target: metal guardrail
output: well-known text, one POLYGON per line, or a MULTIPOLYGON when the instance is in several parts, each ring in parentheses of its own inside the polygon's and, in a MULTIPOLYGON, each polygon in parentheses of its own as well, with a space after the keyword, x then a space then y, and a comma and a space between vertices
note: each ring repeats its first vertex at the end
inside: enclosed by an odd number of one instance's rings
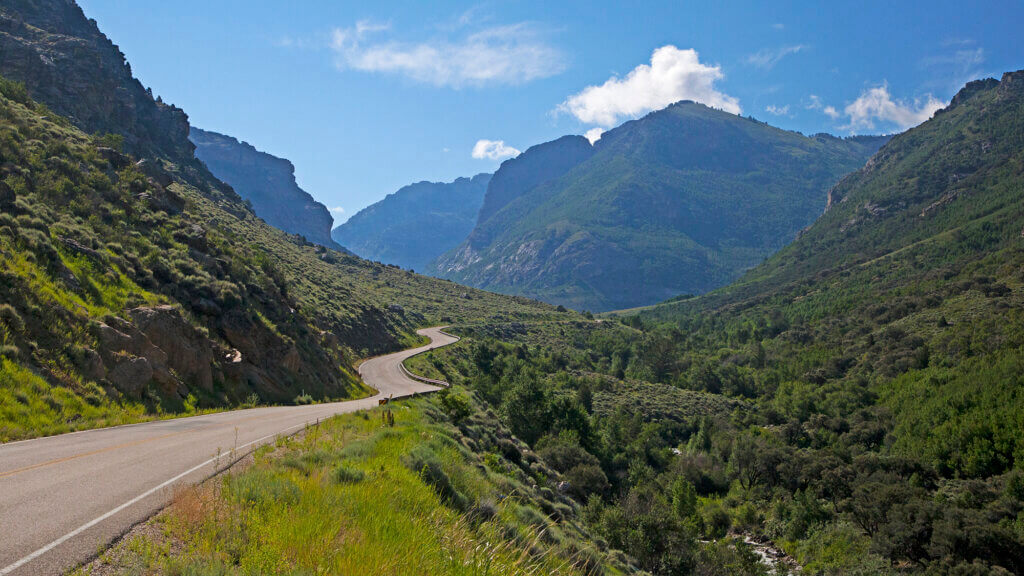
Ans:
MULTIPOLYGON (((404 362, 420 354, 408 357, 400 363, 400 370, 409 378, 428 384, 444 388, 448 388, 451 386, 448 382, 441 380, 437 380, 418 375, 413 373, 405 366, 404 362)), ((450 337, 455 338, 455 342, 450 343, 453 344, 462 338, 438 328, 438 332, 450 337)), ((431 350, 429 350, 419 353, 422 354, 431 350)))
POLYGON ((401 371, 408 377, 414 380, 444 388, 450 387, 450 383, 445 381, 432 379, 415 374, 408 370, 403 361, 400 365, 401 371))

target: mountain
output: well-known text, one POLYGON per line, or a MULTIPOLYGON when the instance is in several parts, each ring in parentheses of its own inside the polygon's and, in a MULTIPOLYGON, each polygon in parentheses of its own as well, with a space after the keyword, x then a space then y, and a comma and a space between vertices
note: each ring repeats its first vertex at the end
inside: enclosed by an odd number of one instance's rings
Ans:
POLYGON ((433 273, 462 283, 506 293, 521 294, 580 309, 609 310, 649 304, 684 293, 699 293, 724 285, 788 242, 824 210, 827 190, 840 176, 857 168, 886 140, 882 137, 837 138, 826 135, 807 137, 691 102, 681 102, 607 132, 589 149, 583 137, 569 137, 534 148, 503 164, 493 178, 477 225, 466 242, 436 261, 433 273))
POLYGON ((192 157, 193 146, 188 140, 189 126, 185 112, 158 99, 134 77, 124 55, 99 29, 95 21, 86 18, 80 7, 72 1, 9 0, 0 5, 0 68, 7 79, 23 83, 36 101, 43 102, 57 114, 68 118, 87 133, 114 133, 123 137, 125 150, 133 155, 150 156, 159 153, 180 159, 192 157))
POLYGON ((192 127, 189 133, 189 139, 195 146, 195 156, 203 161, 216 177, 232 186, 242 198, 251 202, 256 214, 272 225, 287 232, 301 235, 313 242, 329 248, 340 248, 331 238, 332 217, 327 208, 298 186, 294 174, 294 165, 289 161, 258 150, 250 144, 225 135, 192 127))
POLYGON ((416 327, 461 319, 563 317, 552 306, 491 294, 420 276, 327 249, 277 229, 255 216, 231 187, 215 178, 193 154, 186 115, 154 100, 132 76, 120 52, 73 3, 63 0, 35 0, 0 4, 0 116, 4 119, 0 137, 0 383, 0 441, 132 421, 207 407, 231 407, 246 403, 353 397, 367 393, 354 368, 355 359, 414 344, 416 327), (170 120, 176 129, 163 134, 160 127, 170 120))
POLYGON ((364 258, 419 271, 425 270, 430 262, 462 242, 473 228, 491 178, 491 174, 479 174, 471 178, 461 178, 449 183, 420 182, 406 186, 354 215, 347 221, 333 230, 332 235, 334 240, 364 258))
MULTIPOLYGON (((781 447, 781 462, 805 462, 785 469, 792 482, 782 500, 812 493, 832 502, 814 529, 790 532, 789 538, 827 573, 888 573, 889 566, 917 566, 922 573, 1020 574, 1024 567, 1024 533, 1014 528, 1024 510, 1024 380, 1024 149, 1024 70, 969 83, 929 121, 891 139, 863 168, 847 176, 830 191, 828 211, 788 246, 733 284, 704 296, 656 305, 624 321, 645 329, 647 341, 637 363, 680 387, 744 396, 760 407, 762 421, 750 428, 767 455, 781 447), (843 559, 826 555, 840 548, 865 550, 843 559), (880 567, 867 570, 870 556, 880 556, 880 567)), ((779 499, 747 503, 762 511, 781 505, 779 499)), ((758 467, 773 456, 751 460, 758 467)))
MULTIPOLYGON (((592 155, 594 151, 589 141, 584 137, 570 135, 545 143, 530 147, 526 153, 503 162, 488 188, 477 219, 481 222, 486 222, 500 210, 514 200, 545 182, 561 176, 592 155)), ((482 238, 473 242, 479 244, 486 241, 482 238)))

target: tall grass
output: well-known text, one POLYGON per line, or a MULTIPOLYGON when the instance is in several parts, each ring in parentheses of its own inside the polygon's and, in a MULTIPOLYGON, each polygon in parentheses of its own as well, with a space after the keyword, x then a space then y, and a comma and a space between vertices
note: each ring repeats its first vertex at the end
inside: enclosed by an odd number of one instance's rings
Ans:
POLYGON ((338 416, 309 431, 302 439, 282 441, 277 447, 259 450, 255 464, 244 472, 179 493, 168 513, 162 517, 163 540, 152 537, 125 545, 108 554, 108 561, 126 573, 141 566, 144 573, 203 574, 430 574, 466 576, 605 573, 597 554, 582 542, 568 542, 564 532, 520 495, 500 492, 507 487, 478 465, 479 460, 449 437, 450 429, 430 421, 421 408, 427 399, 394 408, 396 423, 393 428, 382 427, 378 414, 338 416), (487 513, 464 513, 452 505, 454 499, 467 508, 482 507, 487 513), (440 491, 430 475, 444 475, 447 493, 440 491), (520 521, 523 509, 533 510, 534 523, 520 521), (437 468, 428 475, 423 468, 437 468))

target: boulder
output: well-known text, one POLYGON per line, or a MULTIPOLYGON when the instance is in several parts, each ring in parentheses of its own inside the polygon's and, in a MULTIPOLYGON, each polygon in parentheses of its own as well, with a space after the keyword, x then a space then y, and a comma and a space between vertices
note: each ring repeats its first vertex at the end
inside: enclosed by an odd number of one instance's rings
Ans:
POLYGON ((129 396, 137 399, 141 397, 146 385, 153 377, 153 370, 148 360, 141 357, 130 357, 117 364, 107 375, 107 379, 119 390, 129 396))
POLYGON ((130 164, 130 159, 115 149, 107 147, 98 147, 96 152, 116 170, 122 169, 130 164))
POLYGON ((212 390, 213 382, 213 374, 215 362, 212 343, 186 320, 175 307, 166 305, 152 307, 143 307, 132 309, 128 313, 138 329, 146 338, 151 345, 160 350, 164 357, 163 365, 169 368, 189 385, 196 385, 207 391, 212 390))

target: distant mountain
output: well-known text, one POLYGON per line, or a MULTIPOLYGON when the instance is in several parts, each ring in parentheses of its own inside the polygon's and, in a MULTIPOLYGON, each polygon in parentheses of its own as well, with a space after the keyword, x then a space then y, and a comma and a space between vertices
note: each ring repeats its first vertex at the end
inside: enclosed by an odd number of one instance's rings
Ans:
POLYGON ((294 165, 289 161, 258 150, 250 144, 225 135, 192 127, 188 137, 196 146, 195 155, 206 164, 216 177, 232 186, 241 197, 251 202, 257 215, 273 226, 290 233, 303 235, 309 241, 331 248, 340 248, 331 239, 330 233, 333 220, 327 208, 298 186, 294 174, 294 165))
POLYGON ((724 285, 788 243, 824 210, 828 189, 844 174, 860 167, 888 139, 884 137, 855 137, 842 139, 826 135, 808 137, 691 102, 681 102, 605 133, 592 147, 581 137, 567 137, 535 147, 501 165, 491 182, 476 226, 466 241, 437 260, 429 272, 462 283, 506 293, 526 295, 580 309, 603 311, 654 303, 683 293, 700 293, 724 285))
POLYGON ((464 240, 473 228, 491 180, 491 174, 479 174, 471 178, 460 178, 451 183, 420 182, 406 186, 354 215, 346 222, 333 230, 332 236, 335 241, 362 257, 419 271, 426 269, 429 263, 464 240))

